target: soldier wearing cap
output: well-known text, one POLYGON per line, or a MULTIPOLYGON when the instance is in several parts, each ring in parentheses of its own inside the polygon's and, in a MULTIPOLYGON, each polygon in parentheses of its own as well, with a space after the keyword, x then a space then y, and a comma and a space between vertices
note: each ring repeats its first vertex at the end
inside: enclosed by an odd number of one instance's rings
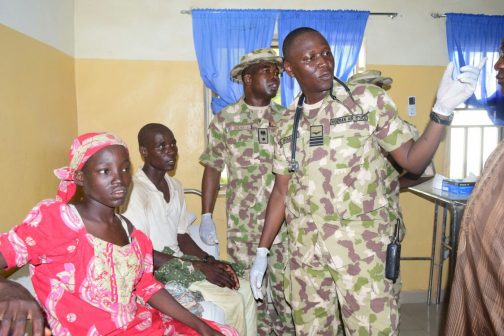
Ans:
POLYGON ((273 168, 275 181, 268 204, 263 231, 251 271, 251 286, 256 285, 264 272, 261 263, 286 217, 289 236, 289 297, 297 335, 397 335, 399 321, 398 298, 399 283, 393 283, 397 276, 385 273, 387 245, 394 235, 396 210, 390 203, 386 187, 387 162, 380 149, 388 151, 400 166, 413 173, 421 173, 431 159, 452 116, 454 108, 464 101, 474 92, 481 67, 467 66, 460 68, 461 74, 452 79, 453 65, 448 66, 440 85, 430 122, 418 141, 414 141, 409 129, 398 116, 395 105, 385 91, 374 85, 356 85, 348 87, 341 81, 334 82, 335 61, 328 43, 324 36, 312 28, 302 27, 288 33, 283 44, 284 66, 287 73, 299 82, 302 92, 278 121, 275 136, 273 168))
MULTIPOLYGON (((272 170, 273 150, 273 134, 276 129, 276 123, 285 109, 271 100, 279 89, 279 74, 282 70, 282 59, 270 48, 256 50, 243 56, 238 64, 231 71, 231 78, 243 83, 244 95, 236 102, 228 106, 216 115, 209 126, 208 135, 208 144, 199 161, 205 166, 202 184, 202 222, 200 228, 200 234, 203 241, 210 244, 216 243, 215 226, 210 215, 213 211, 220 181, 221 172, 227 167, 228 175, 228 184, 226 192, 227 226, 227 252, 233 262, 245 261, 247 274, 254 258, 264 222, 266 207, 274 182, 272 170)), ((265 336, 274 333, 278 335, 294 335, 291 312, 284 295, 284 275, 287 250, 285 225, 283 225, 272 246, 269 257, 269 265, 262 292, 254 293, 256 298, 263 299, 258 304, 258 333, 265 336), (266 288, 272 295, 267 295, 266 288)))

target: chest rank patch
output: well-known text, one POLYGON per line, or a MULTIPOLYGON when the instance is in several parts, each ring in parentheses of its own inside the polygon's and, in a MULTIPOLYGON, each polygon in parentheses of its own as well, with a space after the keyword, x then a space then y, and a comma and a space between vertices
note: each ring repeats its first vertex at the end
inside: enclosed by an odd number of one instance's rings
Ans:
POLYGON ((366 113, 367 114, 353 115, 349 115, 337 118, 334 118, 330 120, 330 125, 334 125, 352 122, 367 121, 368 121, 368 114, 366 113))
POLYGON ((317 146, 321 146, 323 143, 323 126, 321 125, 312 125, 314 126, 310 126, 310 134, 309 143, 310 147, 317 146))
POLYGON ((261 144, 268 144, 269 140, 268 133, 268 129, 266 128, 258 128, 258 142, 261 144))

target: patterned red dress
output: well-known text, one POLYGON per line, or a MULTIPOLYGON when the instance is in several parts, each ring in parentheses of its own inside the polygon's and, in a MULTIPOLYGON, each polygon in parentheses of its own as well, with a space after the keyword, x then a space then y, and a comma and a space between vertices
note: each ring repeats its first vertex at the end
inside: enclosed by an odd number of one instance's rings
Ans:
MULTIPOLYGON (((23 223, 0 236, 0 249, 9 267, 21 266, 29 262, 33 285, 39 301, 47 315, 48 322, 55 336, 68 335, 198 335, 193 329, 151 308, 145 304, 157 291, 163 289, 163 285, 155 280, 152 273, 152 243, 140 230, 134 230, 131 235, 131 242, 124 246, 117 246, 88 234, 81 218, 74 206, 56 200, 47 200, 40 203, 30 211, 23 223)), ((206 321, 210 326, 226 335, 237 335, 236 331, 232 328, 206 321)))

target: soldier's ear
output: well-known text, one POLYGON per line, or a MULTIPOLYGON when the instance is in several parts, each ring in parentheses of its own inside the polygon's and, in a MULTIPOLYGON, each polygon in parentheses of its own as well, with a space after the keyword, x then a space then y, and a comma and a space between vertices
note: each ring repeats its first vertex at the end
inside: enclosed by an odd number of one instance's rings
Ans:
POLYGON ((250 74, 244 74, 242 77, 242 78, 244 85, 249 85, 247 86, 251 85, 252 81, 252 75, 250 74))
POLYGON ((295 76, 292 69, 291 65, 288 61, 284 60, 283 67, 284 67, 284 71, 291 77, 295 78, 295 76))

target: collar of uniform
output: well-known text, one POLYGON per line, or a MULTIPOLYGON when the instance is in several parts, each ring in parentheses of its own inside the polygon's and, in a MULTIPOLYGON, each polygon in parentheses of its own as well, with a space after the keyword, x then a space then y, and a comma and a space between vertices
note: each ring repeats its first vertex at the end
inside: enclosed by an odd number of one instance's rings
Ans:
MULTIPOLYGON (((348 94, 345 89, 342 85, 335 81, 333 83, 333 91, 332 93, 338 100, 343 101, 348 98, 348 94)), ((331 100, 334 100, 328 92, 327 96, 325 97, 331 100)), ((351 87, 350 90, 352 91, 351 87)))
POLYGON ((265 106, 254 106, 250 105, 245 102, 245 97, 243 96, 242 95, 241 100, 242 104, 244 104, 249 112, 249 116, 248 116, 250 120, 254 120, 258 119, 269 118, 269 115, 271 115, 271 112, 268 113, 269 110, 272 104, 270 100, 270 104, 265 106))

